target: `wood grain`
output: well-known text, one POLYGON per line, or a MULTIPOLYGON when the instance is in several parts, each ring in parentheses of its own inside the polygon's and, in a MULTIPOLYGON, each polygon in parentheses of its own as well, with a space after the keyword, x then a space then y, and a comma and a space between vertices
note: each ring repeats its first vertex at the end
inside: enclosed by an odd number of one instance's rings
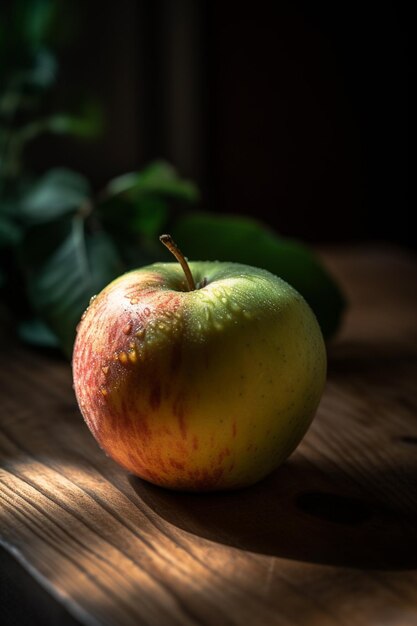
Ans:
POLYGON ((371 248, 323 252, 323 258, 343 285, 351 302, 342 334, 330 349, 328 385, 317 416, 301 445, 286 464, 258 486, 239 492, 198 496, 166 492, 125 473, 102 454, 85 427, 74 400, 68 364, 9 343, 3 345, 0 369, 0 544, 46 592, 49 600, 82 625, 280 624, 285 625, 417 625, 417 294, 417 266, 414 258, 397 250, 371 248))

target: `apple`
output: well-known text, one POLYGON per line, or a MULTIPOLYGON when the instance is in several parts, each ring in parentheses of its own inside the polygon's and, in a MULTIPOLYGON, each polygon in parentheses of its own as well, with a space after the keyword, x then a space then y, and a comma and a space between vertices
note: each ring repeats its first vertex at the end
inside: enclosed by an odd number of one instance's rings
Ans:
POLYGON ((250 485, 263 478, 285 460, 299 443, 311 422, 320 400, 326 378, 326 351, 320 328, 312 311, 299 293, 281 279, 264 270, 240 264, 220 262, 187 262, 169 236, 160 237, 181 263, 159 263, 129 272, 116 279, 92 300, 79 325, 73 356, 74 388, 81 411, 90 430, 103 450, 125 469, 154 484, 173 489, 198 491, 228 489, 250 485))

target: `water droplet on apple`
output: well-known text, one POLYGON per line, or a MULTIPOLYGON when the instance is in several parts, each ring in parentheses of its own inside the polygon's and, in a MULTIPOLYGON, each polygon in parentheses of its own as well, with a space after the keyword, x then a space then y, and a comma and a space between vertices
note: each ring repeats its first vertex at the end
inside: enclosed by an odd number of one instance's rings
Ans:
POLYGON ((103 385, 100 389, 101 392, 104 397, 106 397, 108 395, 108 391, 103 385))
POLYGON ((127 364, 128 360, 128 354, 127 356, 126 352, 120 352, 118 356, 118 358, 119 362, 123 364, 127 364))
POLYGON ((109 366, 107 365, 103 366, 101 367, 103 368, 101 368, 104 375, 107 375, 109 371, 109 366))
POLYGON ((135 336, 139 338, 143 338, 145 336, 145 332, 146 332, 144 328, 140 328, 136 331, 135 336))
POLYGON ((123 329, 123 333, 126 335, 129 335, 131 333, 132 329, 132 322, 127 323, 123 329))
POLYGON ((97 297, 97 295, 94 295, 90 298, 89 305, 91 305, 97 297))
POLYGON ((133 350, 129 350, 128 354, 128 358, 131 363, 134 364, 137 362, 137 354, 135 349, 131 349, 133 350))
POLYGON ((146 316, 148 317, 150 314, 151 313, 149 308, 147 306, 144 310, 145 317, 146 316))

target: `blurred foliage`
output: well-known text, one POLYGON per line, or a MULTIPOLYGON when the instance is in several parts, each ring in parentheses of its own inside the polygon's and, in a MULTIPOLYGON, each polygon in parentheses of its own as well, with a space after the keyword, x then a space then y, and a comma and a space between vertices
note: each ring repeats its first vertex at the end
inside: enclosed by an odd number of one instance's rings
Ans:
POLYGON ((263 267, 292 283, 305 297, 315 312, 326 337, 332 335, 339 325, 345 302, 336 284, 312 253, 301 244, 278 237, 265 226, 247 218, 190 212, 199 201, 199 191, 192 182, 180 178, 173 167, 162 161, 154 162, 140 172, 129 173, 111 180, 101 192, 94 194, 89 182, 82 174, 63 168, 55 168, 37 177, 27 168, 24 159, 25 147, 42 133, 65 134, 82 138, 93 137, 100 131, 102 121, 100 109, 90 102, 82 103, 77 114, 46 111, 45 102, 57 79, 61 4, 51 0, 17 0, 6 6, 0 5, 0 297, 7 308, 22 340, 41 346, 58 346, 70 357, 78 322, 91 297, 123 271, 156 261, 169 260, 167 251, 159 244, 158 234, 170 231, 188 256, 196 260, 216 259, 242 262, 263 267))

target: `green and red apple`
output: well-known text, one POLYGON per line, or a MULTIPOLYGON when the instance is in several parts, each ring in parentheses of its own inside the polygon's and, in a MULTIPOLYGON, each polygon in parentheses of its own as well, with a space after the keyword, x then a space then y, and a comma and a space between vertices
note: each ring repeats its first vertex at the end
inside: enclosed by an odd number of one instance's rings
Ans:
POLYGON ((281 279, 261 269, 233 263, 207 262, 186 262, 180 259, 186 274, 179 263, 159 263, 126 273, 111 283, 92 301, 79 326, 73 357, 74 387, 81 411, 89 428, 103 450, 128 471, 155 484, 174 489, 202 491, 243 487, 259 481, 286 459, 303 437, 319 404, 326 378, 326 351, 320 328, 313 313, 301 295, 281 279))

